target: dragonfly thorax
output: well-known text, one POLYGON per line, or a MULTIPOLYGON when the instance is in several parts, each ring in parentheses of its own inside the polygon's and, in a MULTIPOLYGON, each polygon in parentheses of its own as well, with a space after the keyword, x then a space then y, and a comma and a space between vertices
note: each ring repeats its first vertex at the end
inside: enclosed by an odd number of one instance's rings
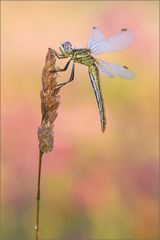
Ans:
POLYGON ((70 55, 72 52, 73 51, 71 43, 67 41, 68 42, 64 42, 64 43, 60 45, 60 50, 63 55, 70 55))

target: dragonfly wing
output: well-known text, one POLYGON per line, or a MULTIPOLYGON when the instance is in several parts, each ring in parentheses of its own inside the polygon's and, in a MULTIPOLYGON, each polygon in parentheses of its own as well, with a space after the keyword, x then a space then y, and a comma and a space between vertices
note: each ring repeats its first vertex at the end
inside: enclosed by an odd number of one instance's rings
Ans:
POLYGON ((134 32, 128 29, 123 29, 119 32, 115 34, 110 36, 109 38, 105 38, 105 37, 99 28, 95 28, 94 26, 93 30, 92 35, 89 41, 88 40, 87 48, 89 48, 93 54, 98 54, 106 52, 110 52, 122 50, 128 48, 133 41, 134 39, 134 32))
POLYGON ((102 73, 111 78, 112 78, 118 75, 127 80, 130 80, 135 78, 135 74, 125 66, 121 66, 117 64, 111 64, 105 61, 104 61, 97 59, 96 58, 96 62, 98 67, 102 73))
POLYGON ((89 74, 92 86, 93 87, 96 98, 96 99, 98 106, 100 117, 101 127, 103 133, 105 130, 106 123, 105 112, 104 107, 103 100, 101 92, 99 77, 99 72, 98 68, 95 64, 89 67, 89 74))
POLYGON ((93 27, 92 29, 92 33, 91 37, 88 42, 87 45, 88 48, 92 48, 93 46, 94 45, 101 42, 106 41, 106 38, 100 29, 96 27, 93 27))
POLYGON ((96 59, 96 62, 100 71, 105 75, 111 78, 115 77, 114 76, 114 75, 111 68, 110 68, 108 63, 99 59, 96 59))
POLYGON ((125 66, 121 66, 116 64, 108 64, 110 68, 112 71, 113 72, 117 75, 118 75, 127 80, 131 80, 135 78, 135 74, 125 66))

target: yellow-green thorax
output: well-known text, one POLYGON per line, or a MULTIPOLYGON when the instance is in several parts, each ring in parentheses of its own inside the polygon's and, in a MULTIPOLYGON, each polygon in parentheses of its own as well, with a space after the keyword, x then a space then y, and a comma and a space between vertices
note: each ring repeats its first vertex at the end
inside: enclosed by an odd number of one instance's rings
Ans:
POLYGON ((64 46, 62 45, 61 44, 60 49, 61 53, 65 56, 67 57, 71 57, 73 60, 74 61, 78 63, 85 64, 83 65, 89 66, 94 65, 92 64, 96 63, 96 60, 95 59, 91 54, 90 50, 86 48, 78 49, 71 49, 73 50, 69 53, 66 52, 64 46))
POLYGON ((86 48, 82 49, 73 49, 72 54, 73 60, 78 63, 85 64, 83 65, 89 66, 93 65, 96 61, 94 57, 91 54, 89 49, 85 49, 86 48))

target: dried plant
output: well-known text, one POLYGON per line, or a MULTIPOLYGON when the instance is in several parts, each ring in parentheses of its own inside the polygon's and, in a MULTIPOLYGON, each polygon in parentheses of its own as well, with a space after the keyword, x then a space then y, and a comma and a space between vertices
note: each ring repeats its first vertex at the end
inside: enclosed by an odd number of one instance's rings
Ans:
POLYGON ((42 72, 42 89, 40 93, 41 101, 41 110, 42 114, 41 127, 38 128, 39 150, 39 158, 38 177, 37 198, 36 224, 35 226, 36 234, 36 240, 40 239, 39 238, 39 223, 40 201, 40 188, 41 172, 42 158, 43 154, 52 151, 54 143, 54 137, 53 124, 58 114, 57 111, 58 108, 60 103, 60 97, 58 93, 60 89, 57 85, 56 78, 57 80, 57 75, 55 66, 56 60, 55 54, 54 54, 52 50, 49 49, 46 58, 45 65, 42 72))

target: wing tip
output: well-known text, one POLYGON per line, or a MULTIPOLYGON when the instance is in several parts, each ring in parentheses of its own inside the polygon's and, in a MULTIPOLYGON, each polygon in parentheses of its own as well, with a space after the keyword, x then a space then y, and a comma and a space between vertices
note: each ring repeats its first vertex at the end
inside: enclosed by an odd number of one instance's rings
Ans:
POLYGON ((126 66, 122 66, 126 69, 130 69, 126 66))
POLYGON ((128 29, 126 28, 122 28, 121 31, 128 31, 128 29))

